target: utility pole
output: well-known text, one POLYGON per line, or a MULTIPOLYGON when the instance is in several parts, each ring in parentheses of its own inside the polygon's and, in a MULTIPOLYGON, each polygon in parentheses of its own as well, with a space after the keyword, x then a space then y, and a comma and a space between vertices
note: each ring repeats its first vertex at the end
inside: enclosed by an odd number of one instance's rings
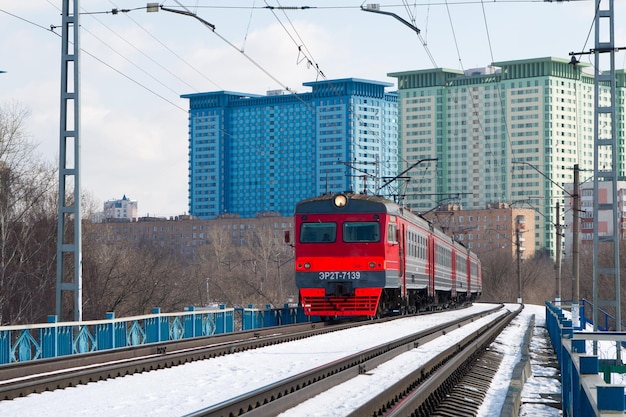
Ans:
POLYGON ((62 11, 62 47, 60 125, 59 185, 58 204, 57 256, 56 282, 56 315, 63 322, 63 301, 73 299, 73 307, 68 309, 73 312, 75 321, 82 321, 82 267, 80 167, 80 142, 79 137, 80 115, 80 82, 79 59, 80 52, 79 33, 80 29, 79 18, 79 0, 63 0, 62 11), (73 297, 64 297, 65 292, 73 293, 73 297))
POLYGON ((558 201, 556 204, 556 221, 555 226, 556 230, 555 261, 556 281, 555 304, 556 306, 560 306, 561 302, 561 244, 561 240, 562 236, 561 232, 560 215, 560 204, 558 201))
POLYGON ((522 305, 522 282, 520 270, 521 254, 521 247, 520 236, 523 231, 520 229, 524 228, 522 221, 522 216, 517 216, 516 221, 516 269, 518 284, 518 290, 517 303, 522 305))
POLYGON ((572 233, 573 237, 572 246, 572 271, 573 275, 572 290, 572 305, 571 309, 572 317, 572 324, 574 328, 580 328, 579 291, 579 232, 580 206, 579 183, 579 164, 574 164, 574 179, 573 202, 573 216, 572 233))

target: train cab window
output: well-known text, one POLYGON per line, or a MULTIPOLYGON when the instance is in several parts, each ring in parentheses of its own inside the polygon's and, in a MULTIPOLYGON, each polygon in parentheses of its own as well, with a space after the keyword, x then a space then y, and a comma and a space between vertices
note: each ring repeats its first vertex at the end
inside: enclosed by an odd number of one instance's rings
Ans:
POLYGON ((380 226, 378 222, 345 222, 343 225, 343 242, 380 242, 380 226))
POLYGON ((336 223, 327 222, 329 223, 315 222, 317 223, 302 223, 300 233, 300 243, 331 243, 336 241, 336 231, 337 227, 336 223))

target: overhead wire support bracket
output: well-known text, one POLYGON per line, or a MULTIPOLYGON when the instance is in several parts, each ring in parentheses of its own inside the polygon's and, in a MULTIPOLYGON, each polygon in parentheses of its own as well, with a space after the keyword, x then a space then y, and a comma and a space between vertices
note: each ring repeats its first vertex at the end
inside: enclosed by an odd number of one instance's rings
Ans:
POLYGON ((511 161, 512 164, 521 164, 526 165, 530 167, 537 172, 542 176, 553 184, 555 185, 569 196, 572 197, 572 194, 559 184, 557 183, 540 170, 537 167, 530 163, 523 161, 511 161))
POLYGON ((185 10, 180 10, 168 8, 158 4, 159 3, 148 3, 146 8, 148 12, 158 12, 159 9, 165 11, 175 13, 192 17, 199 21, 208 27, 215 32, 216 26, 193 13, 185 10))
POLYGON ((391 16, 398 20, 402 23, 410 28, 414 31, 419 35, 420 33, 420 29, 416 27, 412 24, 394 13, 382 11, 380 9, 380 4, 369 4, 365 7, 361 6, 361 10, 363 11, 381 14, 391 16))
POLYGON ((423 162, 432 161, 436 161, 439 159, 437 158, 427 158, 429 159, 424 159, 420 160, 413 164, 396 176, 386 181, 383 185, 379 187, 377 191, 385 187, 397 179, 399 179, 403 177, 403 175, 418 165, 423 162))
POLYGON ((274 6, 268 5, 263 7, 263 8, 271 10, 305 10, 314 8, 318 8, 317 7, 307 6, 274 6))

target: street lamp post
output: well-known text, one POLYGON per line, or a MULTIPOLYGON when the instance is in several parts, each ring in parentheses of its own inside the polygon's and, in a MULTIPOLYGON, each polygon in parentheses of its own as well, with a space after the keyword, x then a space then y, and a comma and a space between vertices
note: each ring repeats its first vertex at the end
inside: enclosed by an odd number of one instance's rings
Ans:
POLYGON ((573 275, 572 290, 572 324, 574 328, 580 327, 579 292, 579 233, 580 205, 579 182, 579 167, 577 163, 574 168, 573 220, 572 259, 572 271, 573 275))
POLYGON ((561 241, 562 233, 561 235, 560 212, 560 204, 558 201, 556 204, 556 221, 555 225, 556 227, 555 264, 556 279, 555 300, 555 305, 560 307, 561 299, 561 241))
POLYGON ((524 226, 521 220, 523 216, 517 216, 516 223, 516 269, 518 284, 518 290, 517 303, 522 305, 522 282, 520 270, 521 252, 521 247, 520 236, 523 231, 524 226))

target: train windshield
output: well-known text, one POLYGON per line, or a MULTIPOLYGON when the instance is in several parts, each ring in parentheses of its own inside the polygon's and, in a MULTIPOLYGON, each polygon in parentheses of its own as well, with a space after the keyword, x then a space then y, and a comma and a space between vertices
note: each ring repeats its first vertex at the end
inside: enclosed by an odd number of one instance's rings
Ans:
POLYGON ((336 223, 329 222, 325 223, 319 222, 314 223, 304 223, 301 225, 300 236, 300 243, 321 243, 326 242, 331 243, 336 241, 336 231, 337 227, 336 223))
POLYGON ((343 225, 343 238, 344 242, 380 242, 380 226, 378 222, 345 222, 343 225))

